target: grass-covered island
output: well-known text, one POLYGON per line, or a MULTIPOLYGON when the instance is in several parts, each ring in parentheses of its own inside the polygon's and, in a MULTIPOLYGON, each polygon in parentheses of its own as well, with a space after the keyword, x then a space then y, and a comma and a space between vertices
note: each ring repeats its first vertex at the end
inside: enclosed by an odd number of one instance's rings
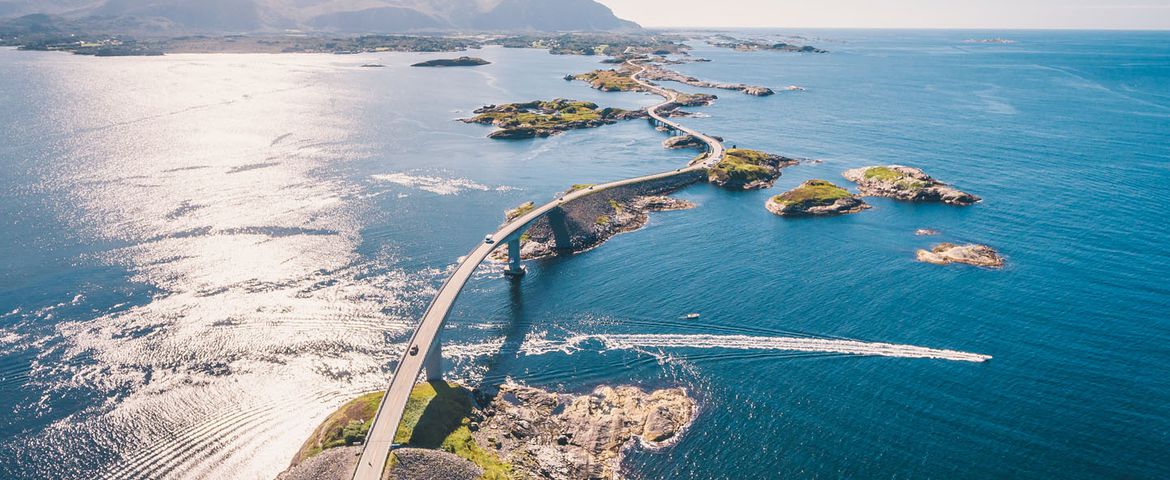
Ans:
POLYGON ((474 111, 476 116, 461 120, 467 123, 475 123, 495 126, 500 129, 489 134, 489 138, 502 139, 520 139, 549 136, 573 129, 592 128, 615 123, 621 120, 645 118, 647 112, 639 110, 626 110, 618 108, 601 108, 590 102, 562 99, 485 106, 474 111))
POLYGON ((480 66, 492 63, 481 58, 465 56, 452 59, 438 59, 430 60, 413 64, 412 67, 447 67, 470 66, 480 66))
POLYGON ((947 184, 938 181, 916 168, 897 165, 874 166, 848 170, 842 174, 846 179, 858 184, 858 189, 863 195, 870 196, 886 197, 909 201, 931 201, 963 206, 971 205, 980 201, 979 197, 956 189, 947 184))
POLYGON ((766 203, 766 208, 772 213, 782 216, 813 216, 846 214, 859 212, 870 207, 857 196, 852 194, 848 191, 825 180, 813 179, 805 182, 796 188, 771 198, 766 203))
POLYGON ((780 169, 789 166, 796 165, 798 160, 754 150, 733 148, 726 150, 724 159, 708 170, 708 180, 712 183, 725 188, 742 190, 770 188, 781 174, 780 169))
POLYGON ((773 51, 803 53, 827 53, 827 51, 808 45, 798 45, 780 41, 775 42, 758 39, 752 39, 748 40, 740 39, 726 35, 720 34, 712 37, 708 40, 708 44, 718 47, 732 49, 739 51, 773 51))
MULTIPOLYGON (((646 392, 635 387, 601 387, 586 395, 560 394, 509 383, 487 392, 474 392, 453 383, 434 382, 415 385, 394 441, 405 446, 394 451, 388 460, 388 479, 434 478, 499 480, 529 478, 575 479, 584 478, 611 478, 619 469, 622 454, 631 441, 650 446, 664 445, 680 435, 693 419, 696 404, 682 389, 668 389, 646 392)), ((366 394, 346 404, 327 418, 311 435, 279 480, 348 480, 356 464, 359 451, 383 393, 366 394)))
POLYGON ((566 80, 577 80, 586 82, 596 89, 609 92, 620 91, 645 91, 644 87, 632 79, 631 73, 626 67, 620 70, 612 69, 601 69, 579 74, 566 76, 566 80))

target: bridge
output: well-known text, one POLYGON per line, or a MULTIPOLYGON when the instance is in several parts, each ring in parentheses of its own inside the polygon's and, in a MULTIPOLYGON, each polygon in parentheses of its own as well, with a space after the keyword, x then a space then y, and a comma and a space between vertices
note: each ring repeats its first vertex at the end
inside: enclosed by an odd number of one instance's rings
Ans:
POLYGON ((491 236, 492 242, 482 242, 461 261, 456 269, 439 290, 412 336, 391 380, 369 430, 353 478, 357 480, 380 480, 409 396, 420 374, 425 370, 427 381, 442 380, 440 333, 457 298, 476 269, 500 245, 507 243, 509 263, 504 273, 514 277, 523 276, 524 270, 520 263, 520 236, 536 220, 548 216, 557 238, 558 247, 563 248, 568 240, 563 228, 563 206, 576 200, 623 187, 696 174, 702 172, 718 163, 724 156, 724 146, 717 139, 674 122, 661 113, 662 108, 677 103, 678 92, 662 88, 639 78, 646 71, 644 66, 630 61, 630 66, 639 70, 630 77, 650 92, 664 97, 666 101, 649 108, 648 113, 651 122, 668 130, 693 135, 707 146, 705 155, 685 167, 670 171, 596 185, 574 191, 536 208, 504 225, 491 236))

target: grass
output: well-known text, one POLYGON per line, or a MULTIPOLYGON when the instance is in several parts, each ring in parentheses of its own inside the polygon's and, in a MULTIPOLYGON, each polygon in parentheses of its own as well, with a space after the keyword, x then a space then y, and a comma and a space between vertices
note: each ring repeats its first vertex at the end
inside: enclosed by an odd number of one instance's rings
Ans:
POLYGON ((595 219, 595 224, 599 226, 604 226, 608 225, 611 221, 610 217, 606 215, 600 215, 595 219))
POLYGON ((904 174, 890 168, 882 166, 872 167, 864 171, 864 178, 885 181, 896 181, 904 177, 904 174))
POLYGON ((525 215, 531 212, 536 208, 533 202, 526 202, 516 208, 506 212, 506 221, 512 221, 525 215))
POLYGON ((303 460, 314 456, 327 449, 355 444, 364 438, 370 426, 371 420, 376 412, 384 394, 380 391, 364 395, 345 404, 328 417, 312 434, 302 447, 294 459, 294 463, 298 463, 303 460))
MULTIPOLYGON (((468 427, 471 404, 470 392, 458 384, 443 382, 431 382, 416 385, 411 392, 400 424, 394 439, 395 443, 418 448, 441 449, 473 462, 485 470, 481 480, 505 480, 511 478, 513 468, 493 453, 478 446, 468 427)), ((318 428, 298 453, 295 464, 331 448, 355 444, 363 440, 368 432, 371 421, 383 397, 383 391, 364 395, 342 406, 318 428)), ((392 454, 386 461, 392 466, 396 460, 392 454)))
POLYGON ((596 70, 591 72, 575 75, 575 79, 590 83, 592 87, 606 92, 620 91, 639 91, 642 87, 630 77, 628 73, 609 69, 611 70, 596 70))
POLYGON ((717 180, 726 182, 730 180, 745 183, 771 178, 775 173, 775 168, 766 165, 769 155, 763 152, 745 149, 730 149, 725 152, 725 158, 709 170, 709 176, 712 181, 717 180))
POLYGON ((595 186, 595 184, 573 184, 566 193, 570 193, 589 188, 595 186))
MULTIPOLYGON (((494 111, 478 114, 469 121, 484 124, 492 124, 502 128, 520 128, 527 127, 539 129, 551 129, 568 123, 593 121, 602 119, 602 112, 597 105, 591 102, 558 99, 558 100, 508 104, 499 107, 494 111)), ((620 113, 620 109, 609 109, 614 112, 620 113)))
POLYGON ((805 182, 798 187, 792 190, 773 197, 772 201, 780 204, 789 205, 796 204, 810 206, 832 204, 838 200, 853 196, 850 192, 825 180, 814 179, 805 182))
POLYGON ((613 199, 609 199, 608 203, 617 215, 621 214, 623 210, 622 206, 617 200, 613 199))
POLYGON ((929 182, 914 179, 905 174, 891 168, 882 166, 868 168, 864 173, 864 178, 872 180, 877 180, 885 182, 894 182, 900 189, 911 190, 925 188, 930 186, 929 182))

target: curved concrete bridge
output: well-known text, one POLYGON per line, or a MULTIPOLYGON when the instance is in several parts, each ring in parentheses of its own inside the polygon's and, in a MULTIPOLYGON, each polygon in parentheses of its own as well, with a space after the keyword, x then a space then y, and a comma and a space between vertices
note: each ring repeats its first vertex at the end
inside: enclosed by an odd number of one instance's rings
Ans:
POLYGON ((648 109, 649 116, 656 124, 697 137, 707 145, 706 156, 686 167, 671 171, 611 182, 572 192, 538 207, 505 225, 492 235, 494 243, 482 243, 466 256, 439 290, 410 340, 371 425, 353 479, 358 480, 380 480, 409 396, 420 373, 425 369, 427 380, 442 380, 440 334, 450 311, 465 285, 479 265, 502 243, 508 243, 510 263, 507 270, 510 275, 521 275, 523 271, 519 263, 519 238, 528 226, 543 216, 563 217, 561 206, 579 199, 617 188, 694 174, 703 171, 719 162, 724 156, 723 144, 714 138, 679 124, 658 113, 662 108, 677 101, 677 93, 646 82, 639 77, 645 71, 644 67, 631 62, 639 71, 631 77, 651 92, 665 97, 666 101, 648 109))

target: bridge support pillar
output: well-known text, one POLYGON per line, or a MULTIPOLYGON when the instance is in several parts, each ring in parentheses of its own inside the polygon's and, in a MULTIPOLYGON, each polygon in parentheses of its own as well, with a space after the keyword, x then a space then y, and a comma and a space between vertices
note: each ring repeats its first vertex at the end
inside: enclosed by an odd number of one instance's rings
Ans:
POLYGON ((548 212, 547 217, 550 226, 553 232, 557 251, 562 252, 571 252, 573 248, 564 210, 560 207, 555 207, 548 212))
POLYGON ((443 380, 442 364, 441 341, 439 336, 436 336, 434 343, 431 347, 426 358, 424 360, 425 375, 428 382, 435 381, 439 381, 443 380))
POLYGON ((522 277, 527 273, 521 262, 521 242, 518 234, 514 239, 508 241, 508 266, 504 269, 505 276, 515 279, 522 277))

